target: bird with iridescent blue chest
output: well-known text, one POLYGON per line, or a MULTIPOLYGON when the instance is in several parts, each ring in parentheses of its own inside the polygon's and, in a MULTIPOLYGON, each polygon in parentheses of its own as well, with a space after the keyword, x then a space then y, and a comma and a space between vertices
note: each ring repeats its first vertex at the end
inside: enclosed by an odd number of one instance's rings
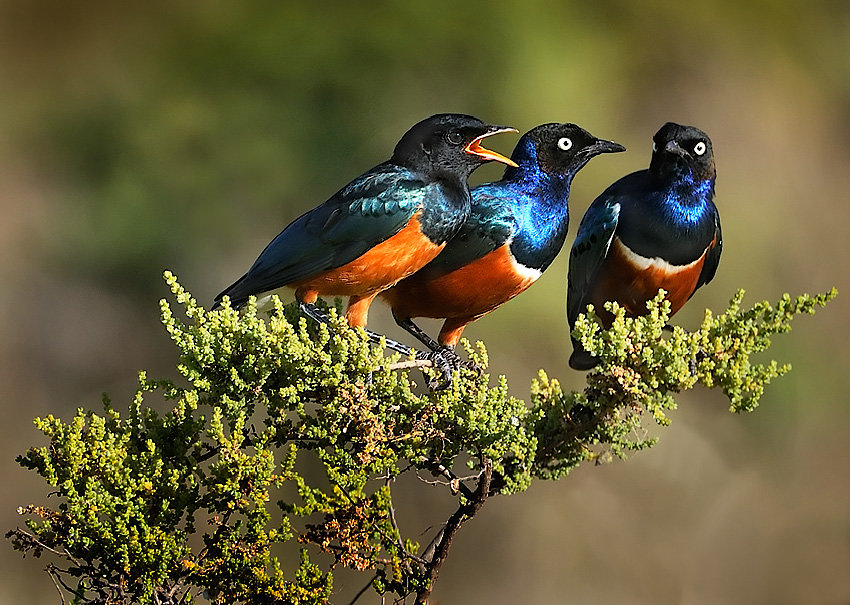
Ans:
MULTIPOLYGON (((590 303, 604 327, 609 327, 613 315, 603 308, 606 301, 614 301, 624 308, 628 316, 639 316, 647 313, 646 303, 664 289, 673 315, 692 297, 696 290, 714 277, 722 251, 722 238, 719 214, 714 202, 716 172, 712 142, 704 132, 692 126, 683 126, 671 122, 664 125, 653 137, 651 162, 648 169, 632 173, 615 182, 593 201, 581 221, 570 255, 567 295, 567 318, 571 329, 590 303)), ((569 363, 574 369, 585 370, 595 367, 599 361, 573 338, 573 351, 569 363)))
POLYGON ((397 322, 432 350, 440 352, 458 362, 452 351, 466 326, 528 289, 549 266, 564 245, 569 222, 569 199, 571 183, 578 171, 597 155, 625 150, 619 144, 596 137, 573 123, 548 123, 536 127, 523 135, 510 156, 516 165, 507 168, 501 180, 473 188, 471 213, 459 230, 437 257, 419 271, 382 293, 381 297, 389 304, 397 322), (411 320, 418 317, 445 319, 437 340, 432 339, 411 320))

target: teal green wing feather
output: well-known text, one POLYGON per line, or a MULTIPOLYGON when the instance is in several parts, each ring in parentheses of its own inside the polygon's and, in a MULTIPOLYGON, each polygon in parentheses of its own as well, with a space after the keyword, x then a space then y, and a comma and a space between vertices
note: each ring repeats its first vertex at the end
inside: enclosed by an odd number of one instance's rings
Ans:
POLYGON ((243 304, 250 295, 263 293, 351 262, 379 243, 391 237, 403 229, 428 198, 442 195, 436 185, 425 183, 408 170, 391 164, 381 164, 342 189, 323 204, 299 217, 288 226, 266 247, 246 274, 216 297, 216 306, 226 294, 235 306, 243 304))
POLYGON ((473 262, 505 244, 515 232, 515 220, 512 209, 512 202, 504 197, 498 188, 482 185, 472 191, 472 205, 469 217, 437 257, 421 270, 432 276, 443 275, 473 262))
POLYGON ((586 311, 587 299, 592 280, 607 254, 617 227, 621 207, 616 197, 600 197, 593 202, 583 217, 570 253, 567 299, 567 314, 569 323, 572 327, 578 315, 586 311))
POLYGON ((714 215, 715 236, 712 244, 709 248, 694 292, 700 287, 713 279, 717 269, 722 251, 722 232, 720 223, 719 214, 715 208, 714 215))

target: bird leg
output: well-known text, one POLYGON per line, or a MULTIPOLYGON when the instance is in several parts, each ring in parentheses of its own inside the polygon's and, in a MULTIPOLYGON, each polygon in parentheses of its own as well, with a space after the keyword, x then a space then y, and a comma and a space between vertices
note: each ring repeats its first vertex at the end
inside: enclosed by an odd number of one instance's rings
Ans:
MULTIPOLYGON (((312 319, 318 323, 330 324, 330 320, 328 316, 317 308, 314 303, 306 303, 299 300, 299 307, 303 314, 312 319)), ((386 348, 406 356, 410 356, 413 352, 420 353, 403 344, 386 337, 386 348)), ((370 342, 379 343, 384 336, 370 330, 366 329, 365 330, 370 342)))
POLYGON ((394 318, 397 324, 425 345, 432 351, 436 351, 448 348, 433 339, 413 322, 410 318, 402 319, 394 315, 394 318))
MULTIPOLYGON (((472 362, 461 359, 452 346, 442 344, 434 340, 409 318, 402 319, 394 315, 397 324, 424 344, 430 349, 430 353, 426 353, 424 358, 430 360, 436 367, 440 368, 446 380, 440 388, 446 388, 451 385, 451 372, 462 367, 481 373, 481 369, 472 362)), ((428 385, 433 389, 437 388, 432 383, 428 385)))
POLYGON ((425 375, 428 387, 432 390, 439 390, 450 387, 452 383, 452 372, 454 367, 444 355, 442 351, 431 351, 425 352, 414 349, 370 330, 364 329, 370 341, 374 343, 380 343, 383 339, 386 347, 408 357, 414 353, 415 359, 411 362, 401 362, 382 367, 382 369, 403 369, 409 367, 432 367, 439 370, 441 377, 437 379, 432 379, 425 375))
MULTIPOLYGON (((435 367, 440 371, 441 379, 430 379, 426 377, 429 387, 433 390, 438 390, 450 387, 452 383, 452 363, 444 356, 444 352, 440 350, 426 353, 412 348, 375 332, 364 328, 370 342, 379 343, 383 340, 386 348, 399 353, 407 357, 414 355, 418 363, 414 363, 412 367, 435 367)), ((299 301, 299 308, 306 316, 319 323, 329 324, 330 320, 328 316, 317 308, 314 304, 299 301)), ((371 372, 366 381, 371 382, 371 372)), ((438 347, 442 345, 435 343, 438 347)))
MULTIPOLYGON (((450 347, 443 346, 429 338, 424 332, 408 320, 408 321, 423 337, 428 339, 430 343, 423 341, 430 347, 432 343, 437 349, 426 352, 422 352, 373 331, 363 328, 370 342, 379 343, 383 340, 386 348, 399 353, 407 357, 414 355, 416 359, 411 367, 433 367, 439 370, 441 377, 437 379, 426 378, 428 387, 433 390, 440 390, 450 387, 452 383, 452 372, 462 361, 450 347)), ((328 316, 317 308, 315 304, 299 301, 299 307, 303 314, 319 323, 329 324, 330 320, 328 316)), ((402 369, 402 365, 397 368, 383 368, 386 369, 402 369)), ((371 382, 371 372, 366 381, 371 382)))
POLYGON ((379 343, 384 338, 385 346, 386 348, 399 353, 405 356, 409 356, 414 353, 415 353, 418 358, 422 358, 423 353, 399 342, 386 337, 386 336, 364 328, 364 329, 371 343, 379 343))
POLYGON ((318 323, 330 324, 330 320, 328 316, 317 308, 314 303, 307 303, 299 300, 299 308, 303 314, 312 319, 318 323))
MULTIPOLYGON (((478 365, 469 360, 463 360, 456 352, 453 346, 436 341, 429 336, 410 319, 401 319, 394 316, 397 324, 425 344, 435 355, 439 354, 456 369, 462 367, 476 372, 480 374, 482 370, 478 365)), ((465 321, 462 325, 463 327, 469 322, 465 321)))
POLYGON ((394 316, 396 323, 430 349, 433 354, 438 354, 447 362, 456 367, 464 365, 464 361, 460 357, 455 351, 453 347, 439 343, 433 339, 418 326, 409 318, 402 319, 394 316))

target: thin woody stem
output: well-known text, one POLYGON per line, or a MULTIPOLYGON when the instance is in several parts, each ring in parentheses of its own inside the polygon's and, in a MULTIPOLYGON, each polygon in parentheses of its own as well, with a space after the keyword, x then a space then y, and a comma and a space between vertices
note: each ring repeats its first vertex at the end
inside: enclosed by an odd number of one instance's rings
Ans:
POLYGON ((433 557, 427 567, 425 587, 418 592, 415 602, 416 605, 426 605, 434 584, 438 576, 441 567, 447 557, 454 537, 462 525, 477 514, 489 496, 490 486, 492 475, 492 462, 486 460, 476 489, 471 499, 462 504, 450 517, 442 531, 442 535, 434 550, 433 557))

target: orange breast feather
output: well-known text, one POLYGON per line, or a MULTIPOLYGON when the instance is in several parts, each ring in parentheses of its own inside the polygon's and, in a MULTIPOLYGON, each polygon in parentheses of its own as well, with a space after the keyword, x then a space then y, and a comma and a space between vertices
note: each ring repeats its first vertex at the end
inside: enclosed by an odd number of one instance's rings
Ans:
POLYGON ((376 294, 415 272, 436 257, 444 245, 433 244, 421 231, 418 212, 402 230, 372 248, 356 259, 338 268, 331 269, 292 284, 296 289, 296 297, 305 302, 314 302, 318 295, 365 296, 376 294))
POLYGON ((487 313, 527 289, 541 273, 517 265, 506 244, 470 264, 442 276, 429 276, 427 270, 414 275, 382 294, 399 318, 427 317, 436 318, 477 318, 487 313))
POLYGON ((671 302, 671 315, 677 312, 687 301, 695 290, 705 259, 705 251, 697 260, 685 265, 672 265, 661 259, 649 259, 637 255, 615 238, 611 245, 608 255, 599 270, 600 277, 593 288, 588 302, 593 303, 596 312, 606 324, 611 321, 611 315, 602 309, 605 301, 617 301, 632 316, 646 315, 646 302, 656 296, 659 289, 663 288, 667 293, 666 299, 671 302))

